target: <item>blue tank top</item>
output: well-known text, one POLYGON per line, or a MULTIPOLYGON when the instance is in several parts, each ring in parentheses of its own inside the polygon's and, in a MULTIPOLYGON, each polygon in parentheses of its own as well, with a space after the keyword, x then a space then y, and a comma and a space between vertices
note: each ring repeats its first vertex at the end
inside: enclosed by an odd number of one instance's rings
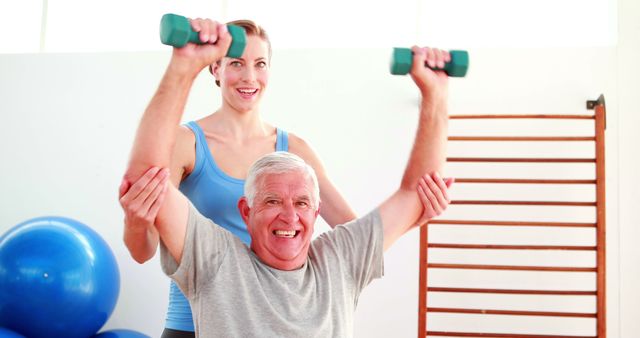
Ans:
MULTIPOLYGON (((250 237, 237 208, 237 202, 244 194, 244 180, 232 177, 224 173, 217 165, 209 149, 206 139, 202 130, 196 122, 192 121, 186 124, 195 135, 195 147, 196 151, 195 164, 193 170, 180 184, 179 190, 187 197, 200 213, 239 237, 245 243, 250 245, 250 237)), ((194 331, 194 325, 191 311, 188 301, 178 287, 176 283, 172 281, 170 287, 169 303, 165 327, 171 329, 185 331, 194 331)), ((275 151, 288 151, 288 133, 278 128, 275 151)))

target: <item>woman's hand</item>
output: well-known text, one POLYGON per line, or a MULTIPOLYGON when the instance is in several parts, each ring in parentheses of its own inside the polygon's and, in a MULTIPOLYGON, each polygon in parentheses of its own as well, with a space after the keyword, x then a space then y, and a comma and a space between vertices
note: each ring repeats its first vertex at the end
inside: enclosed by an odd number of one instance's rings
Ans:
POLYGON ((448 190, 454 182, 453 178, 442 179, 437 172, 432 174, 425 174, 420 180, 417 188, 419 197, 424 209, 422 214, 416 223, 416 227, 423 225, 431 219, 442 214, 450 203, 451 201, 448 192, 448 190))
POLYGON ((164 199, 169 179, 169 169, 151 168, 132 185, 124 179, 119 190, 120 204, 125 214, 125 227, 132 231, 145 231, 154 225, 155 219, 164 199))

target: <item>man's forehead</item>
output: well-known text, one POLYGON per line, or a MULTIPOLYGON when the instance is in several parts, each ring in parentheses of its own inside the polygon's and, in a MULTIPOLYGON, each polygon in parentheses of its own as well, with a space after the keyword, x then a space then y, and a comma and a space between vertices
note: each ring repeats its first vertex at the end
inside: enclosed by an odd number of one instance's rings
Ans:
POLYGON ((257 194, 262 195, 273 195, 271 194, 279 195, 285 192, 294 192, 308 194, 313 190, 313 183, 310 178, 302 172, 288 172, 290 173, 274 174, 265 174, 262 178, 261 183, 258 188, 257 194))

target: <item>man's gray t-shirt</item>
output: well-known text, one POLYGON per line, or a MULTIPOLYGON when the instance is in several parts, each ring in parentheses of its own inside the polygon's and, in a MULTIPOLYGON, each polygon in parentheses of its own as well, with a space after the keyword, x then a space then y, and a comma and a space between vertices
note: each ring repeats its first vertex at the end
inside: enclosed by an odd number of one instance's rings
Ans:
POLYGON ((322 234, 311 243, 307 261, 300 269, 292 271, 279 270, 262 263, 254 253, 234 235, 200 214, 194 207, 190 206, 189 217, 181 263, 177 264, 161 243, 161 259, 163 271, 175 281, 190 302, 197 336, 203 337, 353 337, 354 312, 362 289, 373 280, 383 275, 383 236, 382 223, 377 209, 365 216, 322 234))

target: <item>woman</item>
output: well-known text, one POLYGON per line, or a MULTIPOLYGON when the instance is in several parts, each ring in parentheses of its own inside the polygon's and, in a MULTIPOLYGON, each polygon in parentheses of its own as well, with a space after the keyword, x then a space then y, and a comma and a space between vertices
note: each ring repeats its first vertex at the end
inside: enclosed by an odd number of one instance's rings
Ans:
MULTIPOLYGON (((260 103, 268 84, 270 70, 271 48, 268 36, 262 28, 251 21, 243 20, 228 23, 243 27, 247 34, 246 48, 241 58, 224 58, 208 67, 221 91, 222 105, 214 113, 180 128, 174 150, 169 178, 191 201, 202 214, 232 232, 248 245, 250 239, 237 208, 237 201, 243 194, 244 180, 251 164, 262 155, 275 151, 289 151, 301 157, 314 168, 318 177, 322 204, 321 215, 331 227, 353 220, 357 216, 328 178, 319 159, 307 143, 298 136, 286 132, 262 121, 259 114, 260 103)), ((125 243, 135 261, 142 263, 154 257, 160 238, 153 224, 154 212, 145 212, 153 200, 142 201, 127 193, 132 183, 125 180, 120 188, 121 205, 125 211, 125 243)), ((163 338, 182 337, 195 337, 191 311, 187 300, 176 285, 171 282, 169 306, 163 338)), ((196 19, 190 21, 203 42, 215 42, 219 25, 209 20, 196 19)), ((174 57, 190 53, 202 47, 190 44, 174 51, 174 57)), ((184 99, 176 103, 185 106, 186 94, 184 99)))

